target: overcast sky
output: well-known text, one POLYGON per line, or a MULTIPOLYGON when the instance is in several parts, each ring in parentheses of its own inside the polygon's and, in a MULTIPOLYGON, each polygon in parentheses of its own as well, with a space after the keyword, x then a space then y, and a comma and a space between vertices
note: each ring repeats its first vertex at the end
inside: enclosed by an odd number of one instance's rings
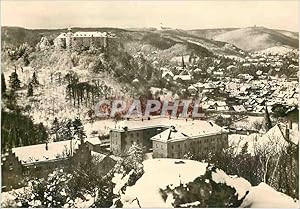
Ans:
POLYGON ((299 1, 271 1, 267 0, 257 1, 226 1, 222 0, 218 1, 151 1, 65 1, 58 0, 54 1, 42 1, 38 0, 32 1, 5 1, 1 0, 1 21, 3 26, 19 26, 29 28, 64 28, 72 26, 85 27, 119 27, 123 28, 142 27, 158 27, 161 22, 166 26, 184 29, 233 27, 264 26, 269 28, 299 31, 299 1))

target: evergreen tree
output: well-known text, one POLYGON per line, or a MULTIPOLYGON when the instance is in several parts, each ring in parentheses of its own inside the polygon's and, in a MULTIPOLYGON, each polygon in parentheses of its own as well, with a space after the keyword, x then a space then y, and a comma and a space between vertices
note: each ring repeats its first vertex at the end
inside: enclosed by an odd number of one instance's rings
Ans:
POLYGON ((184 58, 182 54, 182 68, 185 68, 184 58))
POLYGON ((16 90, 20 88, 20 84, 21 82, 18 77, 18 73, 17 75, 16 71, 12 73, 10 77, 9 83, 11 88, 13 89, 11 90, 16 90))
POLYGON ((36 73, 34 72, 33 71, 32 79, 31 83, 34 85, 39 85, 39 83, 37 79, 36 73))
POLYGON ((27 90, 27 97, 33 96, 33 87, 31 83, 29 83, 27 90))
POLYGON ((1 73, 1 92, 2 94, 5 93, 6 89, 6 85, 5 78, 3 73, 1 73))
POLYGON ((76 118, 73 122, 73 126, 74 134, 72 134, 82 141, 85 137, 86 139, 86 132, 85 134, 84 128, 80 119, 78 118, 76 118))
POLYGON ((38 138, 39 142, 45 143, 46 142, 48 138, 48 134, 43 124, 44 123, 40 123, 37 128, 37 131, 39 139, 38 138))
POLYGON ((54 142, 55 141, 59 141, 59 134, 58 134, 60 129, 60 125, 56 116, 53 122, 50 130, 50 134, 54 134, 55 136, 54 142))
POLYGON ((248 153, 248 142, 246 142, 243 146, 241 150, 240 155, 244 155, 248 153))

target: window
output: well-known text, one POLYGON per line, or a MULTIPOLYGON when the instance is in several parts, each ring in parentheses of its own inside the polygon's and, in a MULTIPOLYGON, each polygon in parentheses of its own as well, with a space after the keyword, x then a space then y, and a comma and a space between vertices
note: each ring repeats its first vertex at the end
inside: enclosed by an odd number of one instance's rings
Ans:
POLYGON ((137 138, 139 135, 139 133, 136 133, 137 138))
POLYGON ((174 145, 172 145, 171 148, 174 149, 174 145))

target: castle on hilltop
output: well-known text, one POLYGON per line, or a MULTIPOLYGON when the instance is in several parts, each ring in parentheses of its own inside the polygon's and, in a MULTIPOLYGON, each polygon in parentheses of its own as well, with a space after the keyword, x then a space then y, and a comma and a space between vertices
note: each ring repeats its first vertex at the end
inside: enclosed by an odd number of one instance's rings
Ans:
POLYGON ((61 33, 59 36, 55 38, 54 43, 56 49, 62 49, 73 50, 77 48, 88 47, 94 46, 95 47, 107 48, 109 43, 109 40, 112 39, 116 38, 115 34, 113 34, 109 32, 100 32, 96 31, 88 32, 84 32, 80 31, 73 33, 71 28, 69 28, 67 33, 61 33))

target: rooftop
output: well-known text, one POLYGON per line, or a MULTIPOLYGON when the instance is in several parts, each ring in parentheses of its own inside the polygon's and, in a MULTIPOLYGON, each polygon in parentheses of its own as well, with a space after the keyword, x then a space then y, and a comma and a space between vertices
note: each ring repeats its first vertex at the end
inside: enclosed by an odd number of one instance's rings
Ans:
MULTIPOLYGON (((214 123, 209 121, 200 120, 196 120, 181 118, 177 118, 155 117, 151 117, 151 120, 144 119, 142 122, 141 119, 132 120, 125 120, 115 123, 115 128, 111 129, 116 131, 125 132, 124 128, 127 127, 127 131, 142 129, 160 127, 165 127, 169 128, 173 126, 177 130, 183 134, 190 137, 195 137, 201 135, 208 135, 222 132, 222 128, 214 123)), ((179 133, 173 133, 172 136, 177 137, 181 134, 179 133)), ((163 132, 161 133, 168 134, 163 132)))
POLYGON ((55 160, 65 158, 67 157, 70 151, 71 141, 72 143, 72 147, 73 151, 77 149, 78 149, 80 142, 79 140, 65 140, 67 141, 54 142, 48 143, 48 150, 46 150, 46 144, 41 144, 12 148, 12 153, 15 153, 15 155, 21 162, 21 164, 29 164, 33 163, 40 162, 55 160))

